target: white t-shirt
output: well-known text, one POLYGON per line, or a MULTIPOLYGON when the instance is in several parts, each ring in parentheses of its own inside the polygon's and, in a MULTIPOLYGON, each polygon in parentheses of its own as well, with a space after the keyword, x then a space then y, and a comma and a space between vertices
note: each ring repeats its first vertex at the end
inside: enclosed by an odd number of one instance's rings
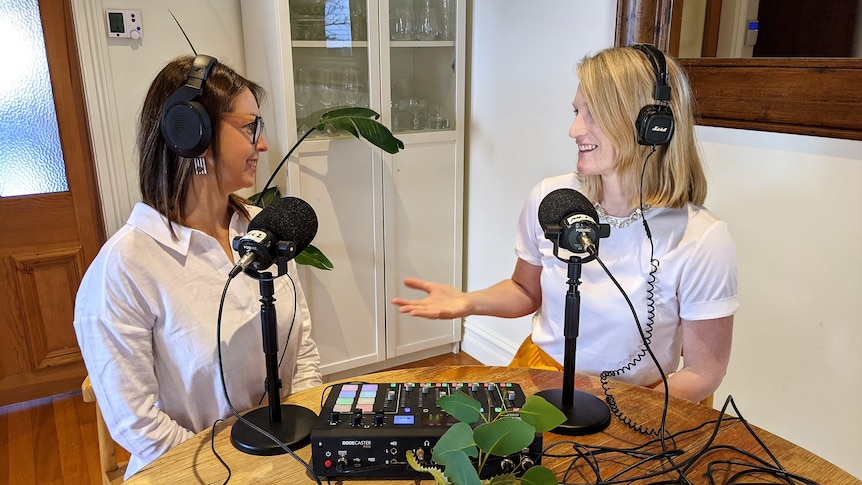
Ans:
MULTIPOLYGON (((680 363, 681 339, 680 319, 700 320, 724 317, 734 314, 737 308, 737 271, 735 249, 726 224, 704 208, 689 204, 682 209, 650 208, 645 213, 653 239, 658 267, 652 298, 655 307, 650 346, 666 374, 676 371, 680 363)), ((578 336, 576 342, 576 372, 594 375, 627 367, 645 347, 631 310, 621 293, 597 261, 582 263, 578 336)), ((519 258, 532 265, 541 266, 542 304, 532 319, 532 341, 562 364, 565 341, 563 331, 565 297, 568 290, 568 264, 554 256, 552 242, 545 237, 538 220, 538 207, 547 194, 558 188, 580 189, 580 184, 574 173, 544 179, 532 189, 523 209, 516 233, 515 252, 519 258)), ((650 246, 642 221, 638 220, 625 228, 611 228, 610 236, 599 240, 598 255, 630 298, 644 332, 649 332, 647 305, 651 265, 650 246)), ((644 356, 641 361, 617 378, 637 385, 648 385, 661 380, 658 371, 649 356, 644 356)), ((559 254, 567 259, 569 253, 563 251, 559 254)))
MULTIPOLYGON (((169 449, 231 414, 224 395, 218 370, 216 333, 219 303, 232 264, 217 240, 202 232, 174 224, 178 240, 172 239, 164 218, 149 205, 137 203, 126 225, 108 240, 86 272, 77 294, 74 323, 77 337, 98 402, 113 438, 132 455, 126 471, 127 478, 169 449)), ((225 379, 231 403, 240 413, 258 405, 263 393, 266 371, 262 341, 259 281, 242 273, 232 280, 226 295, 221 324, 221 347, 225 379)), ((317 346, 311 337, 311 321, 305 298, 297 278, 295 263, 290 261, 289 273, 274 280, 279 354, 287 349, 279 369, 283 396, 322 383, 317 346)), ((244 234, 249 221, 234 213, 230 223, 230 238, 244 234)), ((251 217, 261 209, 249 207, 251 217)))

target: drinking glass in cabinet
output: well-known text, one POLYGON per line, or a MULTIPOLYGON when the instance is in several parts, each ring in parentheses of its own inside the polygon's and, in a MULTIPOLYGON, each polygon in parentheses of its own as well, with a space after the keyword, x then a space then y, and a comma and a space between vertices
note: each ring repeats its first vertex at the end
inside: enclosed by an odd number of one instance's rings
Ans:
POLYGON ((295 40, 323 40, 324 34, 325 0, 290 0, 292 38, 295 40))
POLYGON ((323 109, 328 110, 332 109, 333 105, 337 102, 338 94, 337 82, 335 78, 335 70, 330 68, 320 68, 317 72, 317 79, 318 97, 323 109))
POLYGON ((393 0, 391 4, 390 17, 391 28, 390 33, 391 39, 401 41, 414 39, 414 24, 412 4, 412 0, 393 0))
POLYGON ((352 39, 356 41, 362 41, 367 40, 367 23, 366 0, 350 0, 350 26, 352 39))
POLYGON ((455 39, 455 25, 454 23, 456 14, 455 13, 455 0, 439 0, 440 14, 439 22, 440 28, 439 40, 451 41, 455 39))
POLYGON ((342 102, 345 106, 352 107, 356 106, 359 101, 361 94, 361 87, 359 79, 359 71, 355 68, 347 68, 342 71, 343 85, 342 102))
POLYGON ((436 5, 432 0, 420 0, 420 8, 418 14, 418 20, 416 30, 416 36, 419 41, 432 41, 438 38, 440 31, 440 27, 436 5))
POLYGON ((298 67, 295 73, 295 102, 297 110, 297 118, 303 119, 311 114, 311 104, 314 94, 314 86, 312 76, 308 69, 302 67, 298 67))

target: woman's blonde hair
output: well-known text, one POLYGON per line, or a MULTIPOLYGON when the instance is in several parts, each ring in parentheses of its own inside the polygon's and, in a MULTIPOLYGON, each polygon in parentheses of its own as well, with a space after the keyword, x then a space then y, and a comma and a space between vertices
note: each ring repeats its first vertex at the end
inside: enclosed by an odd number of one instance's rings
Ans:
MULTIPOLYGON (((607 49, 583 59, 577 69, 581 90, 592 115, 599 127, 612 144, 617 156, 617 169, 632 205, 639 205, 641 175, 643 167, 643 202, 652 206, 679 208, 689 202, 702 206, 707 194, 707 184, 699 153, 694 138, 694 120, 691 90, 685 73, 672 57, 665 56, 671 93, 670 107, 673 114, 675 130, 669 144, 655 147, 655 152, 644 167, 644 161, 654 147, 638 145, 636 123, 637 115, 643 107, 659 103, 653 98, 657 79, 656 72, 646 54, 633 47, 618 47, 607 49)), ((599 201, 603 196, 602 180, 599 175, 579 175, 584 193, 590 200, 599 201)))

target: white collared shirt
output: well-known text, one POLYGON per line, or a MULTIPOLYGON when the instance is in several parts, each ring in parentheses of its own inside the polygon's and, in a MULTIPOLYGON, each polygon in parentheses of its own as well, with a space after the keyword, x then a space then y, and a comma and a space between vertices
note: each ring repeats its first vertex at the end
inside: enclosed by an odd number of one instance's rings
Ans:
MULTIPOLYGON (((177 240, 173 239, 164 218, 150 206, 138 202, 126 224, 106 242, 84 276, 76 297, 74 328, 98 402, 113 438, 132 455, 127 469, 126 478, 174 446, 231 414, 223 391, 217 363, 217 317, 221 298, 232 264, 217 240, 200 231, 174 224, 177 240)), ((242 273, 232 280, 226 294, 221 321, 221 356, 229 399, 239 413, 258 405, 263 395, 266 372, 261 330, 259 281, 242 273)), ((290 261, 288 275, 274 279, 279 350, 282 396, 322 383, 317 346, 311 337, 311 320, 303 291, 298 282, 295 263, 290 261)), ((230 240, 245 233, 249 221, 235 213, 230 222, 230 240)), ((249 207, 251 217, 261 209, 249 207)))

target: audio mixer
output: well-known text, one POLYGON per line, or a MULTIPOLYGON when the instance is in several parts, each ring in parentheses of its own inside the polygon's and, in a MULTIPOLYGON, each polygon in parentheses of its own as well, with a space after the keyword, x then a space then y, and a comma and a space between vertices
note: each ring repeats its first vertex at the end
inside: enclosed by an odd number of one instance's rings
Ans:
MULTIPOLYGON (((407 478, 428 478, 429 474, 413 470, 406 462, 406 452, 411 449, 424 466, 436 465, 431 461, 432 450, 437 441, 457 420, 438 406, 437 399, 460 390, 477 400, 482 406, 484 415, 492 419, 504 410, 517 411, 524 403, 526 398, 518 383, 414 383, 409 382, 384 384, 362 383, 333 384, 320 415, 311 430, 312 466, 318 476, 336 477, 407 478)), ((512 472, 522 472, 540 460, 543 436, 538 432, 532 444, 519 453, 505 457, 491 457, 483 468, 483 477, 512 472)))

